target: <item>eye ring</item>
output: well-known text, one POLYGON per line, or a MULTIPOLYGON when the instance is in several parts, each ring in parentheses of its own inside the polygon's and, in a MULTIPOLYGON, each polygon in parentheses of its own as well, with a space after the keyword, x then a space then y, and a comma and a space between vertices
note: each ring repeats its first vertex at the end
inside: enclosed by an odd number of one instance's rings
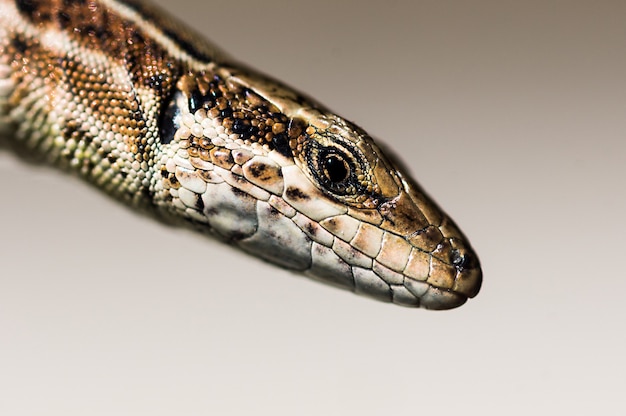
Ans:
POLYGON ((346 197, 358 193, 362 191, 362 187, 358 180, 358 172, 363 169, 358 157, 351 152, 349 148, 334 145, 326 146, 314 145, 310 150, 308 161, 308 166, 310 171, 315 179, 324 190, 338 197, 346 197))
POLYGON ((376 171, 372 166, 378 166, 376 149, 371 147, 369 137, 357 128, 344 124, 339 124, 326 128, 321 128, 311 125, 291 136, 298 139, 290 141, 299 165, 307 176, 319 190, 329 197, 354 208, 373 209, 379 206, 385 198, 380 193, 380 188, 377 182, 376 171))

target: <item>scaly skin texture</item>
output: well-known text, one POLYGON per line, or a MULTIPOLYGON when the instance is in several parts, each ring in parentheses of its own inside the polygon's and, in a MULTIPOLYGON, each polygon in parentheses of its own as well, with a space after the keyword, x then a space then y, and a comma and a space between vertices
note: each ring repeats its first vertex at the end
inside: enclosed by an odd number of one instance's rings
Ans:
POLYGON ((30 158, 55 165, 77 174, 122 201, 171 223, 181 223, 215 236, 268 261, 348 290, 405 306, 445 309, 456 307, 477 294, 482 280, 479 261, 459 229, 378 146, 363 130, 288 87, 235 63, 177 22, 144 3, 112 0, 0 0, 0 130, 10 137, 12 146, 30 158))

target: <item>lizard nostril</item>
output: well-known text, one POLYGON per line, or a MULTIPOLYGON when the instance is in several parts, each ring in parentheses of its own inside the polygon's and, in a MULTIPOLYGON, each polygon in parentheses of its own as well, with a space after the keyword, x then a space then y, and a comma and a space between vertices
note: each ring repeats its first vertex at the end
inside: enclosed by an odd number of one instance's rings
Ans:
POLYGON ((465 266, 469 263, 468 258, 467 256, 462 254, 459 250, 455 249, 454 248, 451 252, 450 258, 451 262, 457 269, 457 270, 462 271, 465 266))

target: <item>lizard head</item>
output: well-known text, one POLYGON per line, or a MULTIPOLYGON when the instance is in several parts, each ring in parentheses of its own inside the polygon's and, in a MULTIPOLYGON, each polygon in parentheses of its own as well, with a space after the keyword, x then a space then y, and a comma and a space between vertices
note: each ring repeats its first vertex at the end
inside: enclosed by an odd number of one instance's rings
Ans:
POLYGON ((182 76, 161 120, 161 158, 156 170, 161 175, 155 189, 155 200, 165 211, 173 211, 206 230, 263 259, 303 273, 315 279, 381 300, 403 305, 433 309, 449 309, 460 305, 478 293, 482 277, 478 258, 459 229, 396 163, 360 128, 276 82, 260 76, 222 67, 218 73, 182 76))

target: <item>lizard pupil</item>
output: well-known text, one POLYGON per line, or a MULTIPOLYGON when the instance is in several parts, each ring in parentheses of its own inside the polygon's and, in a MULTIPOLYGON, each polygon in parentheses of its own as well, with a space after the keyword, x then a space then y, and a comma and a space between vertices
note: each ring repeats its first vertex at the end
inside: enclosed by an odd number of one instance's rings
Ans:
POLYGON ((348 165, 341 157, 335 154, 331 154, 325 158, 323 164, 326 175, 329 181, 333 183, 338 183, 343 181, 347 179, 349 175, 348 165))

